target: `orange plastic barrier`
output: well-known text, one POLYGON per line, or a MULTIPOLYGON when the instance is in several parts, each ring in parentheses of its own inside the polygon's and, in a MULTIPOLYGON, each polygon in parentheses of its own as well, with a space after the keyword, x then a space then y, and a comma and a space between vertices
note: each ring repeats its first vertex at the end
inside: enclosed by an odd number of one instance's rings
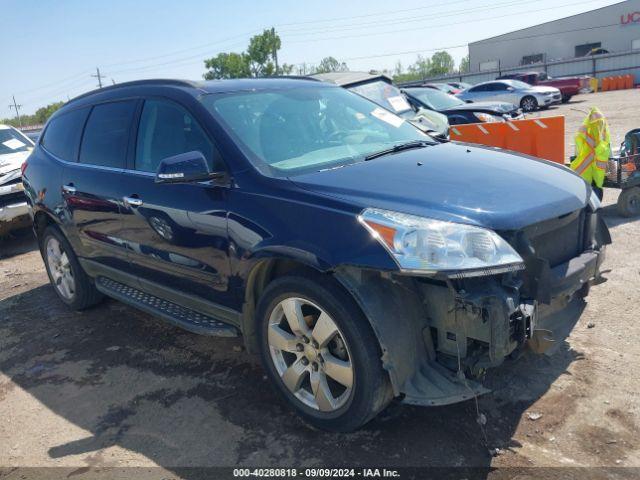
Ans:
POLYGON ((505 149, 564 164, 565 158, 564 141, 565 121, 564 116, 550 117, 503 122, 455 125, 450 127, 450 138, 454 141, 473 143, 505 149))
POLYGON ((635 78, 633 74, 628 74, 628 75, 605 77, 600 80, 601 86, 600 91, 607 91, 623 89, 629 89, 633 88, 635 78))
POLYGON ((626 80, 626 86, 625 88, 629 89, 633 88, 634 84, 634 75, 630 74, 625 76, 626 80))

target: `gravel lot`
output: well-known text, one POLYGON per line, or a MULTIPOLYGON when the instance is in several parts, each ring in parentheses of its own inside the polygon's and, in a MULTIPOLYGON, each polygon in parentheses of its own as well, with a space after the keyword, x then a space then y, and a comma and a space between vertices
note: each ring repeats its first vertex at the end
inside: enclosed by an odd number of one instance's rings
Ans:
MULTIPOLYGON (((242 350, 240 340, 198 337, 111 300, 82 313, 68 311, 50 288, 36 244, 28 231, 0 244, 0 478, 50 477, 53 471, 32 470, 27 467, 61 467, 59 475, 116 477, 113 467, 146 467, 135 475, 196 477, 179 467, 224 466, 345 466, 640 467, 640 324, 635 308, 640 302, 640 221, 620 218, 615 211, 616 190, 605 190, 605 213, 614 241, 606 260, 609 282, 593 288, 586 304, 577 304, 548 320, 565 325, 570 335, 560 340, 552 354, 537 356, 530 354, 497 370, 488 379, 495 392, 480 398, 477 406, 488 418, 483 431, 476 421, 476 404, 472 401, 452 406, 433 408, 394 407, 355 434, 329 434, 308 429, 275 394, 256 359, 242 350)), ((638 126, 639 91, 580 95, 568 104, 544 112, 540 115, 567 115, 567 152, 573 151, 571 138, 585 113, 572 110, 598 105, 610 121, 613 141, 619 143, 625 131, 638 126)), ((614 478, 637 478, 640 470, 615 469, 614 478)), ((578 470, 579 478, 602 478, 602 469, 578 470)), ((556 470, 535 470, 518 478, 538 478, 556 470)))

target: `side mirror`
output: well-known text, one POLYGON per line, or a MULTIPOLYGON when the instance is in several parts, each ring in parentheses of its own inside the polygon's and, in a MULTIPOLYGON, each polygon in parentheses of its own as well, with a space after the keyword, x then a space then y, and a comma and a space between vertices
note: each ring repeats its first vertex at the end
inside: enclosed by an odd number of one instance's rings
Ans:
POLYGON ((186 183, 211 180, 224 177, 227 172, 211 172, 204 156, 200 151, 192 151, 165 158, 161 161, 158 167, 155 178, 155 183, 160 184, 186 183))

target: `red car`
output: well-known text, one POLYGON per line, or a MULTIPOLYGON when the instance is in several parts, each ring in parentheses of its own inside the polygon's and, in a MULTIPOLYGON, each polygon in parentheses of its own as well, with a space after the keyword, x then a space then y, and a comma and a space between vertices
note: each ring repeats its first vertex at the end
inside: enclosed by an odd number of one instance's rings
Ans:
POLYGON ((522 72, 503 75, 497 78, 497 80, 508 79, 513 79, 522 81, 531 85, 544 86, 550 86, 560 89, 562 96, 562 103, 566 103, 575 95, 589 90, 589 77, 571 77, 553 78, 549 76, 544 72, 522 72))

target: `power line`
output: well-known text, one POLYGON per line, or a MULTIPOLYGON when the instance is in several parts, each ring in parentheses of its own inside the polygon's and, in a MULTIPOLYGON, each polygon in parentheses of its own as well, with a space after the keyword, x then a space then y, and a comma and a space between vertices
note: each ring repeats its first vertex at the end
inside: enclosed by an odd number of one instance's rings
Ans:
POLYGON ((440 6, 448 6, 460 3, 465 3, 472 0, 456 0, 458 1, 444 2, 439 4, 426 6, 425 5, 418 7, 406 9, 398 9, 383 11, 375 13, 352 16, 344 17, 339 17, 320 19, 308 21, 276 24, 275 27, 279 27, 299 25, 304 25, 316 23, 321 23, 355 19, 360 18, 366 18, 375 16, 404 13, 412 11, 423 10, 426 8, 436 8, 440 6))
POLYGON ((384 26, 420 22, 427 20, 442 18, 459 15, 461 13, 466 13, 473 14, 488 10, 492 10, 530 3, 530 0, 510 0, 503 3, 493 3, 489 5, 479 6, 463 10, 455 10, 425 15, 406 17, 388 20, 377 20, 373 22, 358 23, 321 28, 314 30, 305 29, 301 33, 294 29, 293 34, 286 30, 278 32, 285 36, 298 36, 319 33, 355 30, 377 26, 384 26))
POLYGON ((317 38, 290 41, 287 43, 304 43, 331 40, 337 40, 376 36, 402 33, 430 28, 439 28, 452 26, 465 25, 472 23, 509 17, 516 15, 520 15, 571 6, 580 5, 587 3, 599 2, 601 0, 587 0, 583 1, 566 4, 561 4, 542 9, 539 8, 530 10, 495 16, 458 22, 453 22, 448 24, 430 25, 425 25, 418 27, 407 29, 395 30, 380 32, 375 32, 362 34, 317 38))
MULTIPOLYGON (((371 55, 346 58, 339 59, 344 62, 349 61, 361 60, 408 54, 416 54, 444 50, 450 50, 458 48, 467 47, 467 43, 463 44, 443 46, 428 49, 410 50, 371 55)), ((620 24, 615 23, 574 29, 542 34, 535 34, 517 37, 511 37, 507 39, 483 41, 482 44, 487 44, 501 43, 506 41, 510 41, 534 38, 544 36, 548 36, 579 31, 584 31, 602 28, 616 27, 620 24)), ((295 65, 301 65, 301 63, 295 65)))

